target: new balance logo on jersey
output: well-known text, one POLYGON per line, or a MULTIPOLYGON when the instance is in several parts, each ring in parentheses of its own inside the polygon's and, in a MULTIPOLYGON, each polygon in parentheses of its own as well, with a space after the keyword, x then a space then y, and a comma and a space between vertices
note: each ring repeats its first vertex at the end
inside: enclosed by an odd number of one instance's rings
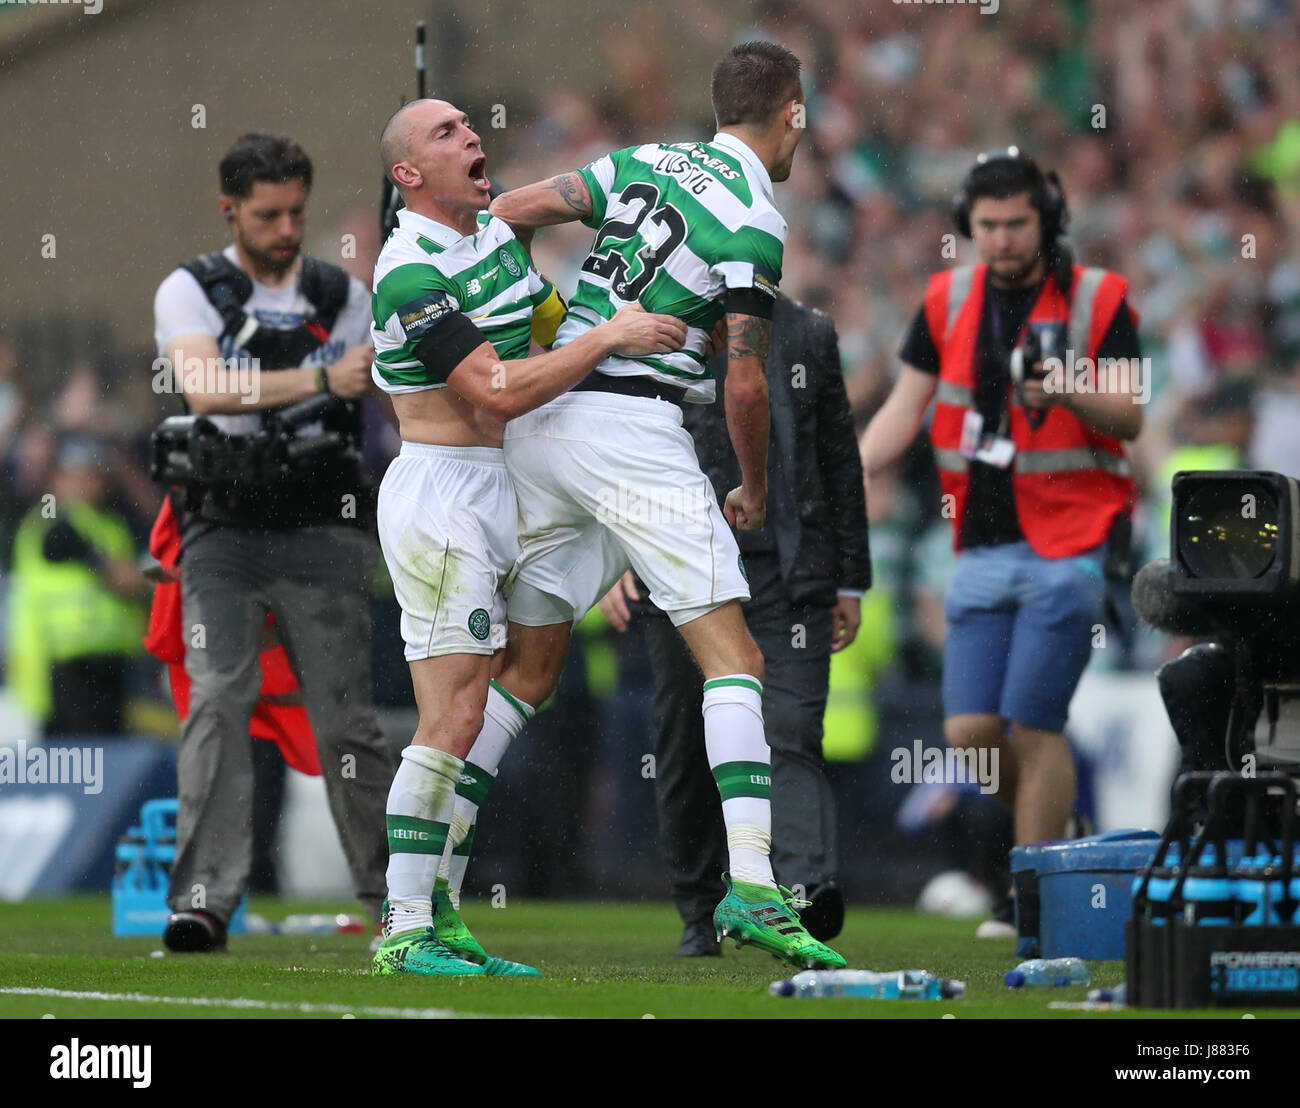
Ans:
POLYGON ((502 267, 498 265, 493 267, 485 272, 479 277, 469 279, 466 284, 466 294, 472 298, 480 294, 485 286, 489 284, 502 267))

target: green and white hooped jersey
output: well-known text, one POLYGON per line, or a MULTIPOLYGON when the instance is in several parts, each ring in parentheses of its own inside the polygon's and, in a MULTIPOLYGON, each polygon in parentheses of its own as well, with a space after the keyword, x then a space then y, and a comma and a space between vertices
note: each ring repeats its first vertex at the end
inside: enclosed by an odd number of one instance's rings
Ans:
POLYGON ((458 311, 468 317, 494 346, 500 360, 528 357, 533 311, 552 295, 553 286, 534 269, 528 254, 505 223, 483 211, 478 217, 478 231, 469 236, 404 208, 398 212, 398 224, 382 248, 374 272, 371 333, 376 353, 371 375, 377 386, 390 393, 407 393, 446 387, 446 378, 455 365, 432 371, 416 355, 416 349, 442 319, 458 311))
POLYGON ((724 310, 723 299, 729 291, 759 294, 766 301, 776 298, 787 226, 774 204, 769 174, 751 149, 732 135, 721 133, 708 143, 648 144, 616 151, 578 171, 590 189, 594 211, 584 222, 598 231, 556 341, 561 345, 613 315, 621 307, 638 299, 646 310, 678 316, 689 325, 687 344, 681 352, 638 359, 607 358, 597 370, 612 375, 643 375, 684 389, 686 401, 710 402, 716 388, 704 354, 710 332, 724 310))

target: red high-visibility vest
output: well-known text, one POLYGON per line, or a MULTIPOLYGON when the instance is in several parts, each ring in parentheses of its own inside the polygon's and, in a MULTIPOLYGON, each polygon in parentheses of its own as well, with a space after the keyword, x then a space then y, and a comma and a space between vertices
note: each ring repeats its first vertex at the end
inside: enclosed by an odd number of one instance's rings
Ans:
MULTIPOLYGON (((1094 549, 1106 540, 1117 515, 1131 512, 1137 494, 1122 441, 1097 431, 1058 404, 1048 408, 1039 429, 1033 430, 1008 381, 1009 433, 1017 448, 1011 471, 1015 505, 1020 528, 1033 551, 1047 558, 1069 557, 1094 549)), ((974 408, 979 359, 978 341, 985 298, 987 266, 982 264, 942 272, 931 276, 924 301, 927 323, 941 361, 930 434, 941 484, 951 512, 954 548, 958 549, 969 490, 967 460, 959 450, 965 412, 974 408)), ((1058 343, 1058 356, 1071 349, 1075 359, 1094 358, 1126 294, 1127 284, 1121 276, 1099 268, 1073 267, 1073 295, 1068 302, 1050 275, 1029 315, 1028 323, 1060 323, 1065 340, 1058 343)))
MULTIPOLYGON (((191 682, 184 665, 187 644, 183 628, 181 587, 178 574, 181 543, 179 523, 172 509, 171 497, 165 497, 150 534, 150 551, 171 578, 155 585, 148 632, 143 645, 150 654, 168 665, 171 688, 179 719, 183 722, 189 714, 191 682)), ((275 698, 298 692, 300 686, 282 644, 278 643, 258 652, 263 681, 249 727, 251 737, 276 742, 287 764, 305 775, 321 776, 322 772, 315 740, 305 708, 301 704, 283 703, 275 698)), ((274 626, 274 619, 268 611, 265 623, 274 626)))

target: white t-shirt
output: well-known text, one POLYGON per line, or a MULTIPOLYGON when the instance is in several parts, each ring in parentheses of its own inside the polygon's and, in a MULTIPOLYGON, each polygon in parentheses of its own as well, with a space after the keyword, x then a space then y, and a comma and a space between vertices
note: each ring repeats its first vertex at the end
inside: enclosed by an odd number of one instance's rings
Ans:
MULTIPOLYGON (((155 294, 154 307, 155 340, 159 356, 166 356, 168 344, 183 334, 209 334, 215 339, 225 327, 221 316, 209 301, 197 279, 185 269, 178 267, 163 280, 155 294)), ((346 303, 337 318, 328 341, 309 354, 301 363, 302 367, 328 366, 339 360, 348 347, 370 342, 370 294, 362 283, 350 276, 346 303)), ((294 281, 281 288, 271 288, 253 280, 253 292, 242 308, 262 326, 277 329, 292 329, 301 325, 311 307, 294 281)), ((260 413, 221 415, 208 417, 228 434, 256 433, 262 425, 260 413)), ((248 356, 246 351, 234 348, 233 338, 226 338, 219 343, 222 358, 238 358, 248 356)), ((232 263, 238 264, 235 248, 232 244, 222 252, 232 263)))

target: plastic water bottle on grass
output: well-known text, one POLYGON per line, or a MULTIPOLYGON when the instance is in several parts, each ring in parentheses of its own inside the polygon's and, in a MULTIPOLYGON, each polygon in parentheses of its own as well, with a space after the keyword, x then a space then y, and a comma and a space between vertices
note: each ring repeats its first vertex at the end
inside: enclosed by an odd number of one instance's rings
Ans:
POLYGON ((965 995, 965 982, 940 978, 926 971, 916 970, 885 972, 844 969, 824 971, 802 971, 789 980, 774 981, 768 989, 773 996, 814 998, 845 997, 876 999, 941 999, 958 998, 965 995))
POLYGON ((276 932, 282 934, 357 934, 367 932, 372 925, 364 917, 343 913, 337 914, 291 914, 275 927, 276 932))
POLYGON ((1087 1001, 1094 1003, 1107 1003, 1119 1006, 1127 1006, 1127 982, 1123 982, 1109 989, 1103 988, 1090 991, 1087 995, 1087 1001))
POLYGON ((1017 988, 1029 986, 1036 987, 1087 986, 1091 981, 1090 969, 1082 959, 1071 958, 1037 959, 1022 962, 1014 969, 1007 972, 1004 979, 1007 986, 1017 988))

